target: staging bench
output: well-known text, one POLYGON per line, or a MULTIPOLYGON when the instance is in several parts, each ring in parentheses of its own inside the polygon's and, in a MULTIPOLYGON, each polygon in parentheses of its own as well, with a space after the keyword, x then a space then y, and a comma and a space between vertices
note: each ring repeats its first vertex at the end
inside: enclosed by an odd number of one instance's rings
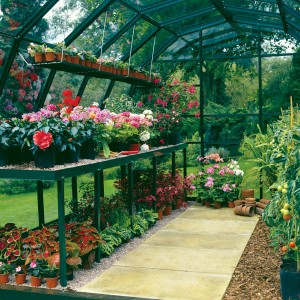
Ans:
MULTIPOLYGON (((131 155, 120 155, 114 158, 89 160, 80 161, 77 163, 56 166, 50 169, 27 168, 21 164, 17 169, 11 166, 0 167, 0 178, 26 180, 37 180, 37 186, 38 211, 39 223, 39 228, 45 224, 44 212, 43 189, 43 181, 57 181, 58 218, 59 248, 61 262, 65 262, 66 258, 65 221, 65 210, 64 187, 64 182, 65 178, 72 178, 72 198, 77 200, 77 176, 89 173, 94 173, 94 207, 96 212, 95 221, 95 226, 100 233, 100 197, 104 197, 104 183, 103 170, 114 167, 121 166, 121 170, 124 176, 127 168, 129 187, 129 201, 128 206, 130 216, 133 212, 133 163, 145 159, 152 159, 152 164, 153 180, 152 184, 153 188, 153 195, 155 195, 156 187, 157 163, 157 157, 168 154, 172 154, 172 175, 175 176, 176 169, 175 160, 175 155, 176 151, 183 150, 183 168, 184 176, 186 176, 186 155, 187 143, 179 144, 164 147, 154 148, 146 152, 142 152, 131 155)), ((61 263, 60 268, 60 282, 62 287, 67 286, 66 267, 66 263, 61 263)), ((100 262, 100 248, 96 254, 96 261, 100 262)))

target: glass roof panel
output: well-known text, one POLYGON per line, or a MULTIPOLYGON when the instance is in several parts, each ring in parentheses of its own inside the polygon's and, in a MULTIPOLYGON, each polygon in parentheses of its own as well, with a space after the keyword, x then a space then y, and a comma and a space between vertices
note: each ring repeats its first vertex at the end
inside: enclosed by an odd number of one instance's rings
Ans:
POLYGON ((298 2, 296 1, 298 0, 283 0, 283 3, 287 5, 291 8, 295 8, 294 9, 299 11, 300 9, 300 3, 298 2))
POLYGON ((0 19, 0 31, 14 35, 16 35, 33 14, 41 8, 46 2, 45 0, 27 1, 29 0, 1 0, 0 19))
POLYGON ((257 1, 249 0, 223 0, 223 2, 225 5, 226 6, 231 6, 231 5, 244 8, 254 9, 260 11, 277 12, 278 10, 278 8, 276 0, 260 0, 262 1, 256 0, 257 1))
MULTIPOLYGON (((160 4, 171 2, 168 0, 125 0, 124 2, 128 3, 129 4, 138 9, 143 9, 147 7, 153 7, 151 6, 162 5, 160 4)), ((186 0, 180 0, 183 2, 186 0)))
MULTIPOLYGON (((109 57, 114 57, 115 59, 119 59, 126 53, 130 54, 130 49, 131 45, 133 30, 133 26, 131 26, 125 33, 125 34, 114 43, 105 51, 104 56, 109 57)), ((134 29, 133 42, 132 46, 134 47, 143 37, 156 28, 155 26, 143 20, 139 20, 136 24, 134 29)))
POLYGON ((168 28, 169 28, 174 31, 182 31, 188 28, 198 26, 207 23, 216 17, 220 16, 219 12, 216 10, 210 12, 197 17, 191 18, 189 18, 183 21, 169 25, 168 28))
MULTIPOLYGON (((131 62, 135 65, 140 66, 145 62, 149 60, 151 61, 151 59, 153 48, 154 42, 154 38, 153 38, 147 42, 136 54, 132 56, 131 62)), ((165 30, 160 30, 156 35, 154 52, 156 52, 163 44, 167 42, 172 35, 169 32, 165 30)))
MULTIPOLYGON (((153 12, 150 12, 148 15, 152 18, 160 22, 164 22, 168 20, 172 20, 172 21, 179 17, 183 17, 186 15, 200 11, 198 12, 202 13, 202 9, 204 14, 206 9, 211 8, 214 10, 216 9, 212 7, 211 1, 207 0, 198 1, 192 0, 184 0, 186 1, 179 2, 165 8, 160 9, 153 12)), ((197 18, 201 16, 199 14, 199 16, 197 18)))
MULTIPOLYGON (((87 3, 87 2, 68 0, 60 1, 44 16, 44 17, 39 23, 37 27, 41 27, 46 29, 45 33, 40 36, 35 36, 35 38, 40 38, 43 42, 52 43, 61 42, 93 11, 96 7, 100 5, 102 1, 98 1, 96 5, 93 1, 87 3)), ((36 32, 30 32, 29 35, 35 33, 36 32)))

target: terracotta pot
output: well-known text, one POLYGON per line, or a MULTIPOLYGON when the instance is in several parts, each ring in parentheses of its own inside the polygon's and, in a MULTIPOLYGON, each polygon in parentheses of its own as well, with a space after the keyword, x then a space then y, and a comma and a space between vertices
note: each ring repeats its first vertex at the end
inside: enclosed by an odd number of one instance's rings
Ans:
POLYGON ((91 269, 93 265, 93 264, 95 261, 95 254, 96 254, 94 250, 91 251, 83 256, 82 259, 82 268, 88 270, 86 269, 91 269))
POLYGON ((222 203, 217 201, 214 201, 214 208, 216 209, 220 209, 222 205, 222 203))
POLYGON ((45 52, 45 60, 48 61, 55 61, 55 53, 53 52, 45 52))
POLYGON ((16 284, 24 284, 26 280, 26 274, 15 274, 15 280, 16 284))
POLYGON ((82 66, 86 66, 86 61, 84 60, 79 60, 79 64, 82 66))
POLYGON ((44 54, 42 53, 35 53, 34 55, 34 59, 36 63, 44 62, 44 54))
POLYGON ((59 52, 61 53, 56 52, 55 55, 57 61, 63 61, 65 57, 64 57, 63 53, 59 52))
POLYGON ((101 66, 96 62, 92 62, 91 67, 94 69, 99 70, 99 66, 101 66))
POLYGON ((45 278, 45 280, 47 288, 56 288, 58 284, 58 281, 59 277, 54 277, 56 278, 45 278))
POLYGON ((210 207, 211 206, 211 202, 206 200, 205 201, 205 205, 206 207, 210 207))
POLYGON ((257 201, 256 206, 260 208, 265 209, 267 204, 261 203, 262 202, 258 202, 257 201))
POLYGON ((228 208, 234 208, 235 207, 235 203, 230 201, 228 201, 227 204, 228 208))
POLYGON ((158 215, 158 219, 161 220, 163 219, 163 210, 162 209, 158 209, 157 211, 158 215))
POLYGON ((182 205, 182 200, 178 200, 176 203, 176 207, 175 205, 176 209, 180 209, 182 205))
POLYGON ((164 210, 164 215, 167 216, 171 215, 172 210, 172 206, 167 206, 164 210))
POLYGON ((75 55, 76 56, 71 56, 71 62, 75 64, 79 64, 79 56, 75 55))
POLYGON ((41 286, 42 280, 42 278, 40 277, 31 276, 30 278, 31 280, 31 286, 37 287, 41 286))
POLYGON ((253 198, 254 196, 254 189, 245 189, 244 190, 243 189, 241 193, 241 197, 242 199, 249 198, 253 198))
POLYGON ((8 273, 6 274, 0 274, 0 284, 5 284, 9 282, 9 274, 8 273))
POLYGON ((264 204, 267 204, 271 202, 270 200, 266 199, 262 198, 264 199, 260 199, 260 202, 264 204))
POLYGON ((86 67, 91 67, 92 63, 92 61, 90 60, 86 60, 86 67))
POLYGON ((71 55, 67 54, 65 54, 65 59, 66 61, 71 63, 72 62, 71 55))
POLYGON ((244 204, 244 201, 242 200, 235 200, 234 202, 235 206, 239 206, 244 204))

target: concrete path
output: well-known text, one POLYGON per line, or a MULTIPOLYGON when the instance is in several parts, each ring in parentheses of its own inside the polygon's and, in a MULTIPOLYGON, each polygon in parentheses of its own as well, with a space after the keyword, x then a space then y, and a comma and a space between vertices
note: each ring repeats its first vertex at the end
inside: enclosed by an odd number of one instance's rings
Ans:
POLYGON ((129 296, 152 299, 193 300, 220 300, 223 296, 238 262, 249 239, 258 221, 258 217, 243 217, 234 215, 232 209, 223 208, 217 210, 208 208, 195 204, 132 251, 118 261, 114 265, 81 289, 84 292, 129 296))

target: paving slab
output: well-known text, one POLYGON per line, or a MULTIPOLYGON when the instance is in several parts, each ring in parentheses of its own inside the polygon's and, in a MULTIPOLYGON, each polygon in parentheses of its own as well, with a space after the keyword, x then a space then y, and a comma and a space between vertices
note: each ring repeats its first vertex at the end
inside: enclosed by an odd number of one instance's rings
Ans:
POLYGON ((258 217, 243 217, 234 215, 232 209, 209 209, 195 204, 133 250, 117 261, 114 265, 99 276, 84 286, 81 291, 85 292, 138 297, 152 299, 213 300, 221 300, 230 281, 235 268, 252 233, 258 221, 258 217))

